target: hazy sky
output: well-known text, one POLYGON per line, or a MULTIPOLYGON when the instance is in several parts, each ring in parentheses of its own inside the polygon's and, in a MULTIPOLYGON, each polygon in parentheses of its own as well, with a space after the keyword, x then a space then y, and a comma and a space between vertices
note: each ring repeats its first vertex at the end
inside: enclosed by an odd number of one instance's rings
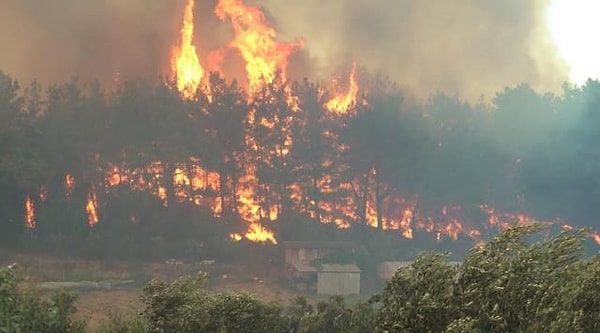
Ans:
MULTIPOLYGON (((455 0, 354 0, 302 1, 261 0, 251 2, 264 7, 283 38, 287 40, 303 36, 307 47, 291 64, 294 75, 325 79, 341 65, 355 60, 372 71, 383 72, 413 92, 423 95, 438 89, 473 99, 484 93, 488 97, 505 86, 525 82, 542 90, 557 89, 567 77, 567 68, 559 59, 545 27, 544 18, 547 0, 455 0)), ((0 69, 25 82, 38 78, 45 83, 63 81, 74 75, 87 79, 96 78, 109 83, 118 71, 124 78, 155 77, 169 72, 169 52, 178 35, 185 0, 103 0, 91 1, 69 0, 40 1, 36 0, 2 0, 0 4, 0 69)), ((196 0, 196 42, 202 60, 213 49, 226 44, 230 28, 229 23, 219 21, 213 13, 215 0, 196 0)))

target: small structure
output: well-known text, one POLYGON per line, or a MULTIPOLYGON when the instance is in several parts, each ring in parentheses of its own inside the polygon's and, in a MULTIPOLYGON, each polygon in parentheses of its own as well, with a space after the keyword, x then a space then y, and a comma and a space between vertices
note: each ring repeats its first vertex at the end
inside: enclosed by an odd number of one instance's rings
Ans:
POLYGON ((317 274, 317 294, 322 295, 356 295, 360 293, 360 278, 361 270, 354 264, 323 264, 317 274))
POLYGON ((344 295, 357 294, 360 292, 360 269, 355 265, 332 265, 324 264, 319 268, 310 265, 312 261, 323 258, 338 250, 350 251, 354 251, 356 245, 352 242, 338 241, 291 241, 283 243, 285 250, 285 260, 288 274, 288 278, 296 290, 303 291, 317 292, 317 294, 329 295, 334 294, 344 295))
POLYGON ((295 289, 299 291, 313 291, 317 289, 316 281, 318 269, 315 267, 308 264, 300 263, 295 263, 288 266, 288 278, 292 283, 295 289))
POLYGON ((354 242, 340 241, 289 241, 283 243, 285 250, 285 261, 287 265, 292 265, 296 263, 303 263, 307 264, 314 260, 323 258, 337 250, 344 250, 353 251, 355 247, 354 242))

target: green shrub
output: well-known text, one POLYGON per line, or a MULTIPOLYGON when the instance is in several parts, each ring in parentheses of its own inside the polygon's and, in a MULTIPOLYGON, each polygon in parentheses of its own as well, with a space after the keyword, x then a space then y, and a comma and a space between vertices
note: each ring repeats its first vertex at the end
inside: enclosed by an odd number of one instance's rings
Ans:
POLYGON ((154 280, 144 288, 142 298, 146 306, 144 313, 153 332, 177 332, 181 333, 192 332, 244 333, 265 332, 285 332, 285 321, 282 315, 280 306, 273 304, 263 304, 252 296, 244 294, 235 294, 212 292, 205 290, 203 286, 206 280, 206 274, 199 274, 195 276, 182 277, 170 284, 159 280, 154 280))
POLYGON ((0 268, 0 332, 11 333, 69 333, 84 332, 86 322, 74 320, 73 316, 76 311, 74 304, 76 296, 66 292, 58 292, 47 299, 43 299, 30 290, 22 290, 19 285, 20 282, 15 273, 14 266, 0 268))

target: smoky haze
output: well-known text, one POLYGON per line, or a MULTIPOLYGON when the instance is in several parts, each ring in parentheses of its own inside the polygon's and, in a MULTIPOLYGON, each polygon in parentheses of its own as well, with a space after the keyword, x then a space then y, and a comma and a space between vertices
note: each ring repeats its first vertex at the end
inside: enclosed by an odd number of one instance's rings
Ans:
POLYGON ((283 31, 289 36, 300 35, 305 37, 309 44, 311 53, 322 61, 326 76, 329 63, 340 57, 354 58, 372 70, 383 72, 402 85, 420 93, 438 90, 476 98, 483 93, 488 96, 505 86, 526 81, 539 90, 556 90, 567 78, 567 67, 557 55, 545 27, 544 17, 548 1, 494 0, 472 0, 458 1, 436 0, 425 1, 415 0, 340 0, 324 1, 310 0, 291 3, 274 0, 259 1, 280 20, 283 31))
MULTIPOLYGON (((540 90, 557 90, 567 77, 567 68, 558 57, 544 26, 544 17, 547 1, 496 0, 462 1, 430 0, 365 0, 297 1, 262 0, 248 3, 262 6, 284 40, 304 37, 307 48, 291 58, 290 71, 292 79, 307 76, 327 80, 343 58, 347 63, 355 59, 369 70, 386 74, 405 88, 423 96, 437 90, 459 94, 466 98, 477 98, 482 94, 489 96, 505 86, 525 82, 540 90)), ((0 53, 0 68, 22 81, 37 79, 49 83, 65 80, 74 75, 86 79, 98 79, 105 84, 114 80, 117 74, 127 79, 140 77, 151 78, 169 74, 169 58, 172 45, 177 42, 185 1, 137 0, 112 0, 90 1, 66 0, 47 1, 23 0, 5 0, 0 3, 0 43, 5 51, 0 53)), ((216 0, 197 0, 195 11, 195 42, 204 65, 209 52, 226 45, 231 33, 229 23, 220 21, 213 13, 216 0)))
MULTIPOLYGON (((23 0, 7 0, 0 2, 0 21, 2 25, 0 32, 0 43, 5 51, 0 53, 0 68, 18 79, 26 81, 38 79, 45 83, 61 82, 75 75, 87 80, 96 79, 107 85, 118 75, 123 78, 155 78, 169 73, 171 47, 177 42, 185 1, 139 0, 109 0, 89 1, 67 0, 47 1, 23 0)), ((215 2, 198 1, 196 8, 197 34, 210 27, 212 41, 218 41, 217 19, 211 17, 215 2)), ((210 40, 203 39, 198 42, 204 47, 213 47, 210 40)))

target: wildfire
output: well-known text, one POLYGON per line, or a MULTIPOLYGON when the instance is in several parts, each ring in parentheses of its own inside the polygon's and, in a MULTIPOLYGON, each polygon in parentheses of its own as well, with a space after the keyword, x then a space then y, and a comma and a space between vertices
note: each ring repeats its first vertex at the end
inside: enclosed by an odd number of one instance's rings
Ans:
POLYGON ((87 202, 85 207, 88 217, 88 223, 90 227, 94 227, 99 221, 97 210, 98 205, 95 190, 91 190, 88 196, 87 202))
POLYGON ((356 62, 354 62, 352 68, 350 75, 349 84, 349 88, 347 92, 343 94, 339 94, 326 103, 326 108, 331 111, 339 114, 346 113, 349 109, 355 105, 359 88, 356 79, 356 62))
POLYGON ((119 167, 111 164, 110 170, 106 173, 105 179, 106 183, 111 187, 117 186, 121 183, 122 179, 119 167))
POLYGON ((184 98, 190 99, 194 97, 195 92, 204 76, 205 72, 201 65, 194 45, 192 44, 194 28, 194 18, 193 14, 194 4, 194 0, 188 0, 184 13, 183 25, 181 31, 181 39, 180 44, 173 47, 171 59, 172 72, 176 73, 177 87, 184 98))
POLYGON ((28 229, 34 229, 35 227, 35 208, 34 203, 31 199, 30 196, 27 196, 25 204, 25 227, 28 229))
POLYGON ((230 17, 235 35, 229 46, 238 50, 245 61, 250 91, 255 90, 263 81, 272 82, 279 69, 284 80, 288 61, 288 56, 305 44, 302 38, 292 42, 277 42, 275 30, 267 24, 264 14, 258 7, 245 5, 242 0, 219 0, 214 13, 222 20, 230 17))
MULTIPOLYGON (((223 176, 201 165, 199 158, 191 157, 183 161, 153 161, 146 165, 129 168, 124 160, 118 165, 109 163, 103 174, 106 192, 110 194, 117 186, 136 191, 147 191, 166 207, 172 202, 181 203, 188 202, 198 206, 209 206, 216 218, 223 214, 223 205, 235 212, 247 225, 246 232, 229 234, 233 241, 245 239, 250 241, 277 244, 275 234, 264 225, 278 219, 286 204, 284 200, 291 199, 292 205, 320 222, 333 223, 339 228, 349 228, 357 222, 385 230, 393 230, 407 239, 412 239, 420 232, 431 233, 439 242, 444 238, 455 240, 465 235, 477 241, 485 229, 504 229, 515 224, 527 224, 536 220, 521 213, 499 213, 487 205, 480 205, 480 210, 488 215, 488 223, 481 230, 475 229, 459 206, 444 206, 439 210, 423 212, 416 199, 409 199, 398 190, 391 188, 380 189, 375 170, 370 170, 363 179, 354 176, 350 178, 330 175, 314 176, 308 186, 301 182, 286 184, 285 193, 262 181, 256 165, 250 158, 243 167, 243 172, 223 176), (290 198, 282 198, 289 193, 290 198)), ((221 51, 236 50, 244 61, 250 95, 255 100, 264 92, 264 100, 275 100, 275 95, 262 84, 281 79, 285 82, 289 56, 305 45, 302 39, 286 42, 278 41, 275 29, 269 25, 264 13, 257 7, 244 4, 243 0, 218 0, 214 12, 220 20, 231 20, 234 36, 227 47, 208 54, 207 69, 219 68, 214 62, 224 58, 221 51)), ((171 50, 171 70, 177 81, 177 88, 183 98, 192 99, 206 74, 194 45, 194 0, 186 0, 179 42, 171 50)), ((273 118, 262 117, 249 101, 247 123, 266 131, 281 131, 284 139, 271 146, 272 150, 263 149, 250 134, 246 134, 246 146, 264 158, 264 162, 271 163, 270 157, 282 158, 290 155, 292 144, 292 116, 280 114, 273 118)), ((364 105, 365 101, 358 99, 357 63, 353 62, 349 75, 347 91, 340 89, 328 102, 317 102, 333 113, 346 114, 358 104, 364 105)), ((85 206, 89 226, 93 227, 99 222, 96 192, 94 188, 88 193, 85 206)), ((25 204, 25 225, 29 230, 36 227, 34 202, 28 195, 25 204)), ((64 182, 66 196, 72 198, 76 179, 70 174, 66 174, 64 182)), ((285 87, 287 105, 295 112, 301 108, 298 99, 285 87)), ((334 167, 334 159, 324 162, 322 167, 329 169, 334 167)), ((589 233, 590 237, 600 244, 600 233, 589 233)), ((348 149, 347 145, 338 144, 335 148, 341 153, 348 149)), ((47 192, 43 187, 39 196, 41 202, 47 198, 47 192)), ((136 224, 138 219, 132 212, 129 220, 136 224)), ((324 136, 331 139, 335 134, 327 131, 324 136)), ((572 230, 571 226, 564 224, 563 230, 572 230)), ((546 223, 551 226, 559 222, 555 221, 546 223)))
POLYGON ((598 244, 600 244, 600 233, 596 232, 592 233, 588 236, 590 237, 598 244))
POLYGON ((168 200, 167 191, 165 187, 164 186, 160 186, 158 187, 157 196, 161 199, 163 207, 168 207, 168 200))
POLYGON ((255 242, 261 242, 263 243, 270 242, 274 244, 277 244, 275 237, 273 232, 268 230, 258 223, 252 223, 249 227, 248 231, 246 232, 245 237, 249 240, 255 242))
POLYGON ((73 176, 70 174, 66 174, 65 179, 65 188, 66 194, 67 196, 71 196, 74 189, 75 184, 75 180, 73 176))
POLYGON ((47 198, 48 194, 48 190, 45 186, 41 186, 39 195, 40 201, 44 202, 47 198))

